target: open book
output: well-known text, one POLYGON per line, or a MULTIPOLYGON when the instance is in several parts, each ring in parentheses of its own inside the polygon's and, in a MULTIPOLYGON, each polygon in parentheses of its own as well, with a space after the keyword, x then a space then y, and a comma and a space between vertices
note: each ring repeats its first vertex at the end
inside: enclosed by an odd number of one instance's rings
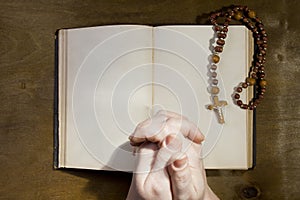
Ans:
MULTIPOLYGON (((219 123, 215 112, 207 109, 207 105, 212 104, 212 99, 208 91, 209 83, 210 50, 211 44, 214 40, 214 32, 211 26, 184 25, 160 26, 155 27, 139 25, 112 25, 84 28, 59 30, 57 41, 57 69, 55 147, 55 168, 83 168, 90 169, 132 171, 134 165, 134 157, 127 137, 134 131, 136 125, 161 109, 180 113, 196 124, 206 137, 203 143, 202 155, 206 169, 247 169, 253 166, 253 112, 241 109, 235 105, 232 99, 232 95, 236 86, 246 78, 249 69, 253 50, 253 42, 251 34, 244 26, 230 26, 218 70, 218 74, 220 93, 218 98, 227 100, 228 104, 224 109, 225 124, 219 123)), ((252 97, 252 92, 242 93, 242 99, 247 100, 252 97)))

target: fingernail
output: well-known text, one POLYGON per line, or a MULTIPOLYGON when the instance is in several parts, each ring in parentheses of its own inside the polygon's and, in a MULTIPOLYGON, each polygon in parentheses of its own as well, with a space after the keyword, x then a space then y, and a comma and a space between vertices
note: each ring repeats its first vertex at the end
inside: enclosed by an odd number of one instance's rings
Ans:
POLYGON ((187 162, 187 157, 184 157, 180 159, 174 161, 173 166, 174 164, 174 167, 178 168, 182 168, 187 162))
POLYGON ((168 135, 165 140, 166 141, 166 145, 170 144, 172 141, 173 140, 177 137, 174 135, 168 135))
POLYGON ((172 135, 168 135, 165 139, 165 147, 171 150, 172 151, 180 151, 181 149, 181 141, 175 136, 177 135, 170 134, 172 135))

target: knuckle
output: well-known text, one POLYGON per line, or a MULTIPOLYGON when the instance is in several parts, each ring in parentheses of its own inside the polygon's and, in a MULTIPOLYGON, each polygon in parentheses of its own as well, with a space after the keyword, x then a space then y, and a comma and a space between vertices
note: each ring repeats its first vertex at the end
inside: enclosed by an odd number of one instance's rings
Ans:
POLYGON ((166 116, 165 111, 163 110, 159 110, 157 113, 158 116, 166 116))
POLYGON ((174 179, 177 183, 181 185, 185 185, 189 183, 190 181, 190 175, 188 173, 184 173, 180 172, 181 173, 175 173, 174 179))
POLYGON ((156 195, 156 197, 161 195, 164 191, 165 190, 163 186, 162 188, 161 186, 162 185, 156 182, 152 182, 151 180, 151 183, 148 183, 145 188, 144 192, 148 194, 152 194, 150 195, 155 197, 156 195))
POLYGON ((147 126, 144 122, 140 122, 136 127, 135 132, 142 133, 144 133, 147 126))

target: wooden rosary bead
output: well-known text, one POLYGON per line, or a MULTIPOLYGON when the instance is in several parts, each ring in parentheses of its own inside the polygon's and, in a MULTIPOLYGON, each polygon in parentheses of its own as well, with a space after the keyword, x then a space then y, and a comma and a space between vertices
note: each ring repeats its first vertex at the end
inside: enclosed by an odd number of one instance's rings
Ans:
POLYGON ((236 104, 237 102, 237 105, 241 106, 243 103, 241 100, 237 100, 236 104))
POLYGON ((234 96, 235 99, 239 99, 240 97, 240 95, 236 93, 234 96))
POLYGON ((224 33, 218 33, 217 36, 219 38, 225 39, 226 38, 226 34, 224 33))
POLYGON ((248 84, 246 83, 242 83, 242 87, 245 88, 249 87, 248 86, 248 84))
POLYGON ((211 74, 212 78, 216 78, 217 77, 217 73, 216 72, 212 72, 211 74))
POLYGON ((240 93, 241 91, 242 93, 242 87, 237 87, 236 91, 240 93))
POLYGON ((220 57, 219 56, 215 54, 215 55, 212 56, 212 60, 214 63, 218 63, 220 61, 220 57))
POLYGON ((213 49, 217 52, 220 53, 223 51, 223 47, 221 46, 217 46, 213 49))
POLYGON ((211 89, 211 93, 214 94, 218 94, 219 92, 219 88, 217 87, 212 87, 211 89))
POLYGON ((221 29, 221 27, 219 26, 215 26, 214 30, 215 28, 215 31, 220 31, 221 29))
POLYGON ((247 78, 247 83, 250 85, 255 85, 256 81, 254 78, 247 78))
POLYGON ((261 87, 265 87, 267 85, 267 81, 265 80, 261 80, 259 84, 260 84, 261 87))
POLYGON ((235 19, 239 21, 240 20, 243 18, 243 14, 239 11, 237 11, 234 16, 235 19))
POLYGON ((215 86, 216 85, 218 84, 218 80, 217 79, 213 79, 212 82, 215 86))
POLYGON ((219 39, 218 39, 216 43, 219 45, 224 45, 225 44, 225 40, 219 39))
POLYGON ((217 69, 217 65, 214 65, 214 63, 211 67, 212 70, 216 70, 217 69))
POLYGON ((222 31, 226 33, 228 32, 228 28, 227 27, 223 27, 222 31))
POLYGON ((243 109, 248 109, 248 105, 246 104, 242 104, 240 107, 243 109))
POLYGON ((249 20, 247 18, 243 18, 243 22, 247 24, 248 22, 249 24, 249 20))
POLYGON ((265 70, 264 66, 260 66, 259 68, 258 66, 258 70, 261 72, 265 70))
POLYGON ((253 110, 255 108, 254 105, 249 105, 248 109, 249 107, 249 110, 253 110))
POLYGON ((265 73, 260 73, 259 76, 259 78, 264 78, 265 77, 265 73))
POLYGON ((254 11, 250 10, 249 9, 248 16, 251 18, 255 18, 256 17, 256 13, 254 11))

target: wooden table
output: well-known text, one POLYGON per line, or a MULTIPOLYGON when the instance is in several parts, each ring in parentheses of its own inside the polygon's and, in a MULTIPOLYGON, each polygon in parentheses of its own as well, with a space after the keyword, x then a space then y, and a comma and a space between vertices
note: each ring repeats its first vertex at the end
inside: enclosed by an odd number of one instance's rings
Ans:
MULTIPOLYGON (((131 178, 130 174, 115 172, 105 172, 82 170, 53 170, 52 165, 53 137, 54 61, 54 45, 55 31, 61 28, 82 27, 109 24, 129 23, 146 24, 187 24, 204 23, 209 12, 228 5, 221 1, 144 1, 140 0, 130 1, 115 0, 111 1, 25 1, 1 1, 0 6, 0 102, 1 160, 0 164, 1 182, 1 199, 124 199, 127 193, 131 178)), ((235 2, 245 4, 254 9, 263 20, 269 33, 269 49, 267 57, 268 61, 266 69, 269 84, 265 100, 259 107, 257 111, 257 165, 255 169, 247 171, 231 171, 220 170, 208 171, 208 182, 221 199, 241 199, 259 194, 251 199, 300 199, 300 169, 299 165, 300 155, 300 99, 299 81, 300 73, 300 61, 299 57, 300 47, 299 17, 300 1, 264 0, 260 1, 244 0, 235 2)))

